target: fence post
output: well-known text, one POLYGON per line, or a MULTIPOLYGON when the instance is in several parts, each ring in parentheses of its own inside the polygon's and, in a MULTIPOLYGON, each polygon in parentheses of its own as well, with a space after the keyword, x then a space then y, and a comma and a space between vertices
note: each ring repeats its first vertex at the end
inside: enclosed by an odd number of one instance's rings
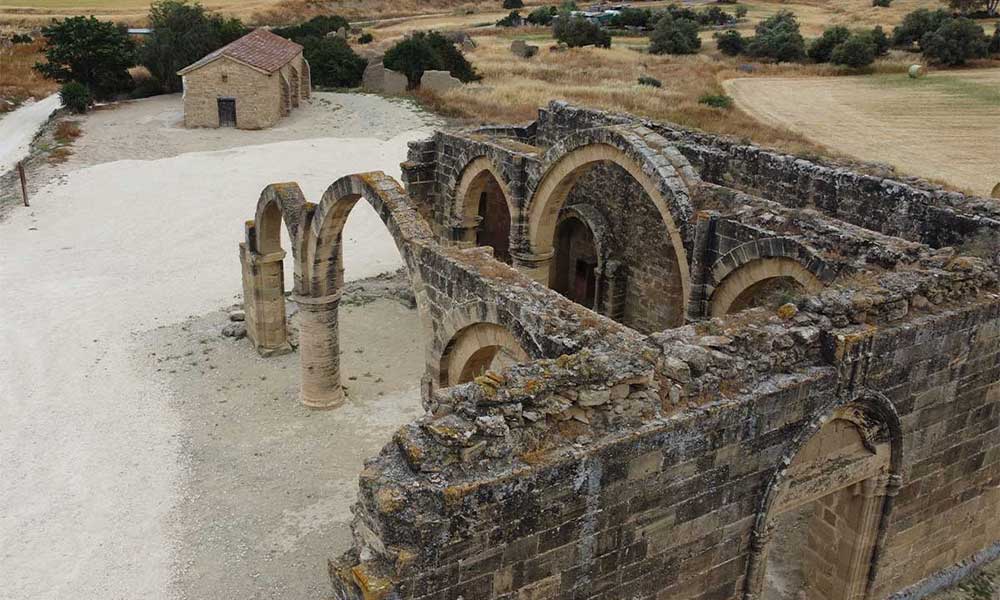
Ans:
POLYGON ((26 207, 30 207, 27 190, 25 170, 23 165, 23 161, 19 161, 17 164, 17 170, 19 175, 24 205, 26 207))

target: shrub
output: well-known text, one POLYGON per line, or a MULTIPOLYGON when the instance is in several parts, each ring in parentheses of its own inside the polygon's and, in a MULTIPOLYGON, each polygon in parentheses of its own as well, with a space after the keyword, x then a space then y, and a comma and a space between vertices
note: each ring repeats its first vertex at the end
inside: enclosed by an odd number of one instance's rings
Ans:
POLYGON ((698 100, 699 103, 715 108, 723 109, 727 109, 731 107, 733 103, 732 98, 724 94, 713 94, 705 93, 698 100))
POLYGON ((33 43, 33 39, 30 35, 26 34, 14 34, 11 38, 12 44, 29 44, 33 43))
POLYGON ((303 54, 309 62, 312 83, 319 86, 340 88, 355 87, 360 84, 368 62, 356 54, 350 47, 346 41, 336 36, 325 36, 323 37, 309 37, 302 40, 303 48, 303 54))
POLYGON ((557 13, 557 9, 554 7, 540 7, 531 12, 526 19, 530 24, 542 26, 547 26, 551 24, 557 13))
POLYGON ((93 97, 88 87, 81 83, 74 81, 70 81, 61 85, 60 94, 60 98, 64 106, 70 111, 81 114, 86 113, 93 104, 93 97))
POLYGON ((747 16, 748 11, 747 7, 742 5, 735 8, 735 17, 738 19, 742 19, 747 16))
POLYGON ((876 56, 883 56, 887 54, 891 44, 889 37, 886 34, 881 26, 877 26, 868 32, 871 40, 875 47, 876 56))
POLYGON ((652 18, 652 12, 647 9, 624 8, 621 12, 612 19, 611 24, 616 27, 634 27, 645 28, 649 26, 652 18))
POLYGON ((793 13, 783 10, 757 24, 754 36, 747 45, 747 53, 754 57, 765 58, 786 62, 802 60, 805 55, 805 42, 800 33, 798 23, 793 13))
POLYGON ((132 81, 128 71, 136 62, 136 43, 129 37, 125 28, 90 17, 77 16, 55 22, 41 31, 47 42, 45 53, 47 63, 37 63, 34 68, 44 76, 61 83, 79 82, 100 99, 131 88, 132 81))
POLYGON ((83 134, 78 121, 60 121, 57 125, 54 134, 54 138, 59 142, 64 144, 78 138, 83 134))
POLYGON ((675 19, 668 14, 662 17, 657 23, 650 37, 650 54, 696 54, 702 45, 698 33, 699 28, 696 22, 683 18, 675 19))
POLYGON ((611 44, 611 36, 598 25, 580 16, 573 16, 567 13, 562 13, 554 20, 553 31, 556 40, 565 44, 569 47, 582 47, 591 45, 604 48, 609 48, 611 44))
POLYGON ((522 0, 503 0, 502 4, 502 8, 507 10, 514 9, 519 9, 524 8, 524 4, 522 0))
POLYGON ((181 91, 182 83, 177 71, 198 60, 207 54, 245 35, 247 31, 239 19, 225 19, 220 16, 207 13, 200 4, 190 4, 185 0, 161 0, 152 4, 149 15, 151 34, 140 48, 140 63, 147 68, 155 80, 162 84, 162 92, 168 93, 181 91))
POLYGON ((350 29, 350 24, 346 19, 338 15, 320 15, 297 25, 287 27, 272 29, 273 33, 300 43, 300 40, 310 37, 321 37, 325 36, 329 33, 335 32, 341 29, 350 29))
POLYGON ((134 77, 134 86, 132 90, 129 94, 129 98, 134 99, 140 99, 162 94, 164 88, 163 84, 159 80, 149 74, 148 76, 142 76, 134 77))
POLYGON ((850 32, 846 27, 840 26, 837 26, 826 29, 822 35, 811 43, 808 50, 808 56, 817 63, 829 62, 833 49, 845 41, 851 36, 850 32))
POLYGON ((734 16, 726 12, 717 6, 711 6, 697 14, 697 21, 700 25, 707 26, 715 26, 734 24, 736 20, 734 16))
POLYGON ((891 4, 892 0, 872 0, 872 6, 875 7, 888 8, 891 4))
POLYGON ((925 34, 935 31, 946 21, 951 19, 951 15, 942 9, 931 11, 927 9, 919 9, 904 16, 903 21, 893 29, 892 43, 896 46, 910 46, 915 42, 919 42, 925 34))
POLYGON ((505 17, 496 22, 496 26, 501 27, 520 27, 523 23, 523 19, 518 11, 512 11, 505 17))
POLYGON ((925 34, 921 39, 920 44, 925 56, 933 62, 949 65, 960 65, 973 58, 981 58, 987 56, 989 49, 989 42, 982 28, 972 20, 964 17, 951 19, 942 24, 936 31, 925 34))
POLYGON ((638 83, 641 85, 653 87, 658 88, 662 88, 662 82, 659 80, 649 76, 640 76, 638 79, 638 83))
POLYGON ((716 41, 716 45, 719 51, 725 55, 730 56, 736 56, 744 52, 745 48, 745 40, 741 34, 735 30, 729 30, 725 32, 715 34, 716 41))
POLYGON ((876 52, 876 47, 869 34, 865 33, 856 33, 850 35, 845 41, 834 48, 831 54, 830 60, 835 64, 848 66, 853 68, 857 68, 869 65, 875 60, 876 52))
POLYGON ((457 48, 443 36, 436 32, 418 32, 396 44, 386 52, 383 63, 388 68, 406 75, 411 88, 417 88, 425 70, 446 70, 453 76, 464 82, 476 81, 481 78, 457 48))
POLYGON ((374 41, 374 38, 372 34, 366 32, 359 36, 358 43, 363 45, 368 44, 374 41))
POLYGON ((1000 53, 1000 22, 996 26, 994 33, 991 38, 988 50, 990 54, 995 54, 1000 53))

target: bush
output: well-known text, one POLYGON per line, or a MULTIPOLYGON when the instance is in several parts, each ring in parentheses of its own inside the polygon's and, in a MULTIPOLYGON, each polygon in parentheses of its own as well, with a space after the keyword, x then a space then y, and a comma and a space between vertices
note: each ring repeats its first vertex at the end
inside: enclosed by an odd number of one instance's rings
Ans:
POLYGON ((925 56, 933 62, 949 65, 960 65, 973 58, 982 58, 988 55, 990 43, 982 28, 972 20, 964 17, 947 20, 936 31, 925 34, 920 40, 920 44, 925 56))
POLYGON ((632 27, 645 28, 649 26, 652 18, 652 12, 649 10, 630 8, 624 8, 621 12, 612 19, 611 24, 616 27, 632 27))
POLYGON ((715 33, 716 45, 719 51, 725 55, 730 56, 736 56, 744 52, 745 48, 745 40, 739 32, 734 30, 729 30, 723 33, 715 33))
POLYGON ((149 74, 148 76, 142 76, 134 77, 134 86, 129 95, 129 99, 140 99, 162 94, 164 88, 163 84, 159 80, 149 74))
POLYGON ((942 9, 931 11, 927 9, 919 9, 904 16, 903 21, 893 29, 892 43, 896 46, 911 46, 914 42, 918 42, 928 33, 935 31, 946 21, 952 18, 948 12, 942 9))
POLYGON ((368 44, 374 41, 373 35, 369 33, 364 33, 358 37, 358 43, 363 45, 368 44))
POLYGON ((524 4, 522 0, 503 0, 502 4, 502 8, 507 10, 514 9, 519 9, 524 8, 524 4))
POLYGON ((81 83, 74 81, 70 81, 61 85, 60 94, 60 98, 64 106, 70 111, 81 114, 86 113, 93 104, 93 97, 88 87, 81 83))
POLYGON ((136 45, 125 28, 90 17, 77 16, 54 22, 41 30, 47 44, 45 52, 47 63, 38 63, 33 67, 45 77, 63 83, 74 81, 84 85, 95 97, 104 98, 129 89, 133 82, 127 70, 136 64, 136 45))
POLYGON ((883 56, 887 54, 891 45, 891 42, 881 26, 877 26, 868 32, 871 40, 875 47, 876 56, 883 56))
POLYGON ((11 38, 12 44, 29 44, 33 43, 33 39, 30 35, 26 34, 14 34, 11 38))
POLYGON ((742 19, 747 16, 748 11, 747 7, 740 5, 735 10, 735 17, 738 19, 742 19))
POLYGON ((524 21, 519 12, 520 11, 512 11, 505 17, 496 22, 496 26, 501 27, 518 27, 522 25, 524 21))
POLYGON ((541 7, 532 11, 528 16, 526 20, 531 24, 541 26, 546 26, 550 25, 557 14, 557 9, 554 7, 541 7))
POLYGON ((830 60, 835 64, 857 68, 869 65, 876 59, 876 47, 868 33, 856 33, 850 35, 845 41, 833 49, 830 60))
POLYGON ((385 67, 405 74, 411 88, 417 88, 425 70, 446 70, 453 76, 464 82, 476 81, 481 78, 457 48, 443 36, 436 32, 418 32, 396 44, 386 52, 383 62, 385 67))
POLYGON ((662 88, 662 82, 659 80, 649 76, 640 76, 638 79, 638 83, 641 85, 653 87, 658 88, 662 88))
POLYGON ((989 53, 994 54, 1000 53, 1000 23, 998 23, 996 27, 993 35, 990 40, 989 48, 988 49, 989 53))
POLYGON ((569 47, 582 47, 591 45, 604 48, 609 48, 611 44, 611 36, 599 26, 583 17, 562 13, 554 20, 553 33, 557 41, 564 43, 569 47))
POLYGON ((301 44, 300 40, 310 37, 323 37, 330 33, 345 29, 350 30, 350 24, 346 19, 338 15, 320 15, 298 25, 273 29, 271 32, 301 44))
POLYGON ((808 51, 808 56, 817 63, 829 62, 834 48, 846 41, 851 36, 850 32, 846 27, 840 26, 835 26, 825 30, 821 37, 814 40, 810 45, 808 51))
POLYGON ((698 33, 699 28, 697 23, 688 19, 675 19, 668 14, 663 16, 657 23, 650 37, 650 54, 696 54, 702 45, 698 33))
POLYGON ((707 26, 717 26, 733 24, 737 20, 734 16, 726 12, 717 6, 711 6, 697 14, 697 21, 700 25, 707 26))
POLYGON ((710 94, 706 93, 698 99, 699 103, 715 108, 723 109, 727 109, 731 107, 733 103, 732 98, 724 94, 710 94))
POLYGON ((350 47, 346 41, 336 36, 325 36, 323 37, 309 37, 302 40, 303 54, 309 62, 311 79, 312 83, 319 86, 338 88, 356 87, 360 84, 368 62, 356 54, 350 47))
POLYGON ((805 56, 805 42, 799 31, 799 26, 794 14, 789 11, 780 11, 774 15, 758 23, 755 29, 755 35, 747 45, 747 53, 752 56, 760 58, 769 58, 777 61, 786 62, 802 60, 805 56))
POLYGON ((872 0, 872 6, 875 7, 888 8, 891 4, 892 0, 872 0))
POLYGON ((181 91, 182 83, 177 71, 193 63, 209 53, 245 35, 248 31, 238 19, 226 19, 220 16, 207 13, 200 4, 190 4, 185 0, 161 0, 152 4, 149 15, 151 34, 140 48, 140 63, 147 68, 154 78, 162 84, 162 92, 171 93, 181 91))

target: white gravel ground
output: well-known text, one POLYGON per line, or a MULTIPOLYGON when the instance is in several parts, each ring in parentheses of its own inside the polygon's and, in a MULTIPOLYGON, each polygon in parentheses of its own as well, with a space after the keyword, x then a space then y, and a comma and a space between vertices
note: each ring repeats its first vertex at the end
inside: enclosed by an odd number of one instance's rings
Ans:
MULTIPOLYGON (((381 170, 398 177, 398 163, 405 159, 406 141, 425 135, 412 129, 426 123, 421 115, 371 95, 355 102, 355 107, 369 103, 381 119, 380 132, 395 129, 397 136, 387 141, 366 137, 372 126, 359 119, 352 128, 340 127, 337 136, 192 153, 156 160, 120 160, 72 171, 34 196, 31 209, 17 209, 0 227, 5 256, 0 261, 0 469, 0 598, 13 600, 169 598, 172 566, 179 561, 164 522, 176 503, 183 474, 178 465, 181 420, 171 408, 172 394, 133 361, 143 332, 229 305, 241 289, 236 247, 262 187, 271 182, 296 180, 314 202, 330 182, 350 172, 381 170)), ((347 224, 346 270, 351 279, 397 268, 400 257, 369 205, 360 202, 347 224)), ((260 136, 238 135, 236 144, 268 139, 267 131, 260 136)), ((194 147, 213 132, 188 131, 194 147)), ((134 128, 139 136, 145 125, 136 121, 134 128)), ((184 133, 172 132, 173 144, 184 133)), ((85 162, 81 143, 77 159, 85 162)))
POLYGON ((0 116, 0 175, 15 167, 17 162, 27 156, 30 144, 39 129, 61 105, 61 101, 57 93, 37 102, 29 102, 8 114, 0 116))

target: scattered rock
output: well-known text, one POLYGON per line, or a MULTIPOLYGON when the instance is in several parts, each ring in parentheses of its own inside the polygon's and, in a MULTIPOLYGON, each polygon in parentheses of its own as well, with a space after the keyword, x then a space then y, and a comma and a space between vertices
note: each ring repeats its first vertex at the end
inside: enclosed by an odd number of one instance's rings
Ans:
POLYGON ((447 71, 425 71, 422 77, 420 85, 422 89, 437 93, 445 92, 449 90, 458 88, 462 86, 462 82, 453 76, 447 71))
POLYGON ((225 337, 230 337, 239 340, 245 338, 247 334, 247 330, 245 324, 236 322, 225 326, 222 330, 222 335, 225 337))
POLYGON ((245 311, 234 311, 229 313, 229 317, 230 321, 235 322, 245 322, 245 311))
POLYGON ((363 78, 362 87, 364 91, 392 95, 397 95, 402 94, 407 90, 408 82, 406 76, 391 70, 385 68, 381 61, 374 61, 368 65, 364 73, 363 78))
POLYGON ((524 40, 516 40, 511 43, 510 49, 513 54, 521 58, 529 59, 538 54, 539 50, 537 46, 527 44, 524 40))

